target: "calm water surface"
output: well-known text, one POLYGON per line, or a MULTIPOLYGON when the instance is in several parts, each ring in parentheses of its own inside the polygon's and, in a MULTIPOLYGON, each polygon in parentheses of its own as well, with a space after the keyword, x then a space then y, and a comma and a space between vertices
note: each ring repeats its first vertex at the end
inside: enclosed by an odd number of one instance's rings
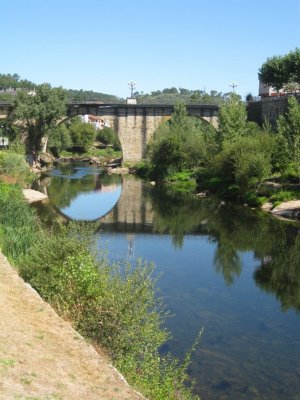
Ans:
POLYGON ((200 329, 204 326, 204 334, 193 356, 189 373, 196 381, 196 388, 203 400, 222 399, 300 399, 300 233, 298 225, 287 223, 245 208, 234 208, 212 199, 199 199, 183 196, 177 196, 148 187, 133 177, 110 176, 95 168, 83 164, 61 166, 41 181, 40 190, 47 191, 50 201, 46 214, 65 220, 71 219, 93 221, 101 221, 96 236, 98 248, 107 251, 112 260, 128 260, 133 263, 138 257, 155 262, 157 273, 161 273, 159 280, 159 288, 167 306, 174 316, 166 323, 175 340, 165 345, 164 351, 170 351, 180 357, 188 350, 200 329))

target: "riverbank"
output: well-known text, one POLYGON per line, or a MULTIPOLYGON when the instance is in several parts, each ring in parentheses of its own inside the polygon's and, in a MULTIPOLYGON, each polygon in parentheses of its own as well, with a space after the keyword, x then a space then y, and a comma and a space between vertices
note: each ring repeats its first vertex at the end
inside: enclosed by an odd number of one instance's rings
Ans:
POLYGON ((72 327, 70 323, 63 320, 55 312, 31 287, 22 280, 0 251, 0 305, 1 309, 0 330, 0 398, 7 400, 23 400, 31 398, 42 400, 72 400, 127 399, 138 400, 145 398, 130 388, 122 377, 109 362, 104 354, 100 354, 79 335, 72 327))
POLYGON ((276 217, 292 220, 299 220, 300 216, 300 200, 293 200, 289 201, 283 202, 282 203, 275 207, 274 207, 272 203, 268 202, 264 204, 261 208, 263 210, 269 212, 276 217))

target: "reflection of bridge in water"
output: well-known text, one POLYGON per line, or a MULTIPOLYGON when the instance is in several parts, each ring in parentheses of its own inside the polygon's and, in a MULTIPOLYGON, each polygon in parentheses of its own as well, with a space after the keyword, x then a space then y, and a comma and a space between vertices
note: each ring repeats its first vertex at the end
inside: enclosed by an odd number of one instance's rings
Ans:
POLYGON ((117 203, 111 211, 102 218, 98 219, 101 223, 101 228, 104 230, 108 230, 113 229, 117 231, 128 232, 147 231, 152 229, 153 217, 153 213, 152 206, 150 201, 145 200, 145 196, 143 196, 143 182, 139 179, 137 179, 133 176, 126 176, 122 181, 122 189, 120 197, 117 203))

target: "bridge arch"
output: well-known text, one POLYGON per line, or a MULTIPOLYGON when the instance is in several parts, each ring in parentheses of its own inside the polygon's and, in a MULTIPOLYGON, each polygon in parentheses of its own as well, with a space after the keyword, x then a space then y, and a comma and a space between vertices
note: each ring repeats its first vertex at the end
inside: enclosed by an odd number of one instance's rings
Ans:
MULTIPOLYGON (((70 103, 68 106, 68 116, 89 114, 99 116, 106 120, 115 131, 119 138, 123 154, 123 163, 137 162, 143 159, 145 155, 147 146, 154 133, 162 121, 173 113, 174 109, 174 105, 130 104, 104 104, 92 102, 86 102, 84 103, 70 103)), ((187 105, 187 110, 189 114, 200 118, 206 120, 217 128, 218 122, 218 113, 219 107, 216 105, 187 105)))

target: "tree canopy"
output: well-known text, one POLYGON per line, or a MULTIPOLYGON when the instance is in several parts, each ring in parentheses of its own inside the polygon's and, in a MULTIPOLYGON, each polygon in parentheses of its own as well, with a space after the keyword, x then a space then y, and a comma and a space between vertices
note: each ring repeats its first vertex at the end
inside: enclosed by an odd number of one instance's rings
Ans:
POLYGON ((14 122, 18 124, 26 139, 27 149, 39 151, 41 147, 41 142, 43 137, 47 137, 51 134, 51 130, 66 113, 66 93, 64 89, 60 88, 52 88, 50 84, 41 84, 36 87, 35 93, 31 94, 24 91, 18 92, 15 98, 13 111, 10 117, 14 122))
POLYGON ((274 56, 267 59, 262 65, 259 71, 259 76, 262 82, 273 87, 278 91, 287 85, 292 84, 296 84, 299 89, 300 81, 300 48, 296 48, 296 49, 283 56, 274 56))

